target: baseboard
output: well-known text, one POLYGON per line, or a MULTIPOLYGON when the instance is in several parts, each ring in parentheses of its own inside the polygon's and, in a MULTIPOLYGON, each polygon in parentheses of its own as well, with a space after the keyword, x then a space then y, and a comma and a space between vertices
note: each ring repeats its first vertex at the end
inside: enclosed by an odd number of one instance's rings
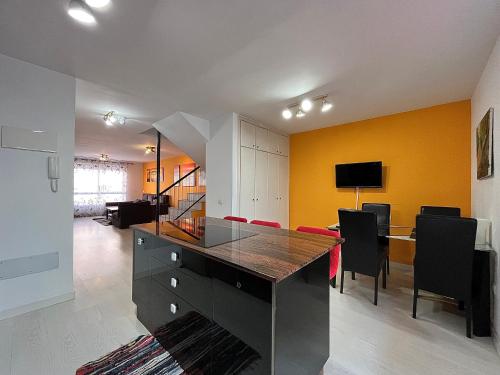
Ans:
POLYGON ((28 304, 24 305, 14 308, 2 311, 0 311, 0 320, 8 319, 15 316, 20 315, 37 310, 53 305, 71 300, 75 298, 75 292, 74 291, 67 293, 50 298, 38 301, 28 304))
POLYGON ((496 350, 500 357, 500 338, 493 325, 493 323, 491 329, 492 339, 493 343, 496 350))

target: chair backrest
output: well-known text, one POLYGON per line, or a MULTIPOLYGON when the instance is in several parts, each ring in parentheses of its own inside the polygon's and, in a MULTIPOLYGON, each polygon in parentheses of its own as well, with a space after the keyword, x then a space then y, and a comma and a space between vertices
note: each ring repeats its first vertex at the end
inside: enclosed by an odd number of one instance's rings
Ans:
POLYGON ((277 222, 266 221, 258 220, 253 220, 249 223, 252 224, 271 227, 276 228, 281 228, 281 225, 277 222))
POLYGON ((460 208, 456 207, 434 206, 421 206, 420 214, 425 215, 432 215, 449 216, 460 217, 461 213, 460 208))
POLYGON ((362 203, 362 211, 375 213, 377 217, 378 235, 381 236, 386 236, 390 234, 390 216, 391 208, 390 204, 378 203, 362 203))
POLYGON ((322 228, 314 227, 303 226, 299 226, 295 231, 307 233, 324 235, 339 238, 340 234, 336 231, 334 231, 322 228))
POLYGON ((414 273, 418 288, 442 295, 459 299, 466 300, 469 296, 472 280, 473 256, 477 224, 476 219, 446 216, 418 215, 416 221, 416 251, 414 267, 414 273))
POLYGON ((371 276, 376 276, 378 255, 378 231, 376 214, 372 212, 339 209, 339 220, 341 231, 341 236, 345 241, 342 245, 342 264, 346 270, 360 273, 371 276))
POLYGON ((242 217, 230 216, 225 216, 224 219, 225 220, 235 221, 240 222, 247 223, 247 219, 242 217))

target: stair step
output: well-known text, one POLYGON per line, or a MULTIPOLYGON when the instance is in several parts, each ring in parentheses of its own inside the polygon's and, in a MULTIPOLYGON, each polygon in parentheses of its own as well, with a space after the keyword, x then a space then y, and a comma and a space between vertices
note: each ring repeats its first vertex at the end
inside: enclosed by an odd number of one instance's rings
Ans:
POLYGON ((188 200, 182 200, 178 201, 178 208, 181 209, 186 209, 192 206, 190 209, 193 210, 201 209, 202 203, 202 201, 195 203, 197 201, 193 200, 194 201, 188 200))

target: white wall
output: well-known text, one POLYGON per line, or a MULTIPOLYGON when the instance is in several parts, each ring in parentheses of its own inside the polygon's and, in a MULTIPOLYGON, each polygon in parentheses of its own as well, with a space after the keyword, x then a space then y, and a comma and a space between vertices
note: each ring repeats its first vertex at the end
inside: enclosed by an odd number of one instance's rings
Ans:
MULTIPOLYGON (((500 133, 500 38, 499 38, 479 81, 472 98, 472 122, 471 126, 472 136, 472 169, 471 173, 472 185, 472 211, 474 217, 485 218, 492 221, 492 244, 496 251, 500 253, 500 133), (476 179, 476 154, 475 143, 477 125, 490 107, 494 107, 494 168, 495 166, 494 177, 480 181, 476 179)), ((493 308, 494 313, 493 320, 496 347, 500 354, 500 288, 499 283, 500 267, 497 255, 494 267, 494 280, 493 291, 494 295, 493 308)))
POLYGON ((127 200, 134 200, 142 198, 143 188, 143 163, 132 163, 128 165, 127 172, 127 200))
POLYGON ((206 216, 223 217, 227 215, 237 215, 238 210, 237 189, 237 151, 238 117, 236 113, 230 113, 210 122, 210 139, 206 146, 206 182, 207 186, 206 207, 206 216))
POLYGON ((22 257, 59 251, 59 269, 0 281, 0 318, 66 299, 73 297, 73 169, 75 114, 75 79, 34 65, 10 58, 0 54, 0 125, 32 129, 43 129, 58 132, 58 154, 60 158, 60 169, 59 192, 52 194, 47 175, 47 153, 0 148, 0 260, 22 257))

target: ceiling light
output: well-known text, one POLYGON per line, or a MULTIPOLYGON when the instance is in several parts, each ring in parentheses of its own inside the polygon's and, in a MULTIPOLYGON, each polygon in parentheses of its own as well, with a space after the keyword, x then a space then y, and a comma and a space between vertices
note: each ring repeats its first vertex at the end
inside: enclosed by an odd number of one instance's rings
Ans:
POLYGON ((99 160, 102 161, 109 161, 109 155, 105 154, 101 154, 99 160))
POLYGON ((146 146, 146 149, 145 154, 157 153, 156 152, 156 147, 154 146, 146 146))
POLYGON ((323 99, 321 111, 324 112, 326 112, 333 108, 333 104, 325 99, 323 99))
POLYGON ((306 112, 310 111, 312 109, 313 105, 312 101, 308 99, 303 99, 300 106, 303 111, 306 112))
POLYGON ((305 116, 305 112, 301 109, 299 108, 296 113, 296 117, 299 118, 301 118, 305 116))
POLYGON ((111 1, 109 0, 85 0, 85 1, 90 7, 97 8, 101 8, 105 7, 110 4, 111 1))
POLYGON ((285 119, 290 119, 292 117, 292 113, 290 109, 288 108, 287 108, 282 111, 282 117, 285 119))
POLYGON ((123 125, 125 124, 126 118, 122 116, 116 115, 117 114, 113 111, 110 111, 103 116, 104 122, 105 120, 106 125, 111 126, 116 124, 123 125))
POLYGON ((89 24, 93 24, 97 22, 91 10, 88 5, 81 0, 71 0, 68 6, 67 13, 73 18, 78 21, 82 23, 89 24))

